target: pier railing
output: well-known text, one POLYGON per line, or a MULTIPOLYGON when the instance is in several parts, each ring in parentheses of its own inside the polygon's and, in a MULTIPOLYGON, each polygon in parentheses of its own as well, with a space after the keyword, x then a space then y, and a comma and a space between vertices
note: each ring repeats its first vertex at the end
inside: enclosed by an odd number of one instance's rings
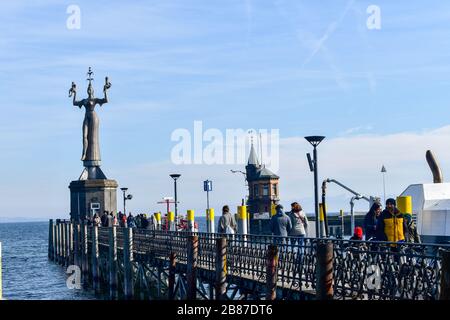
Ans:
POLYGON ((422 300, 434 300, 449 296, 449 245, 443 245, 357 241, 330 239, 303 238, 237 234, 232 235, 121 228, 105 228, 74 224, 68 221, 59 220, 55 223, 50 222, 49 257, 65 265, 73 264, 80 265, 86 286, 90 284, 97 290, 110 288, 110 297, 138 298, 193 299, 347 299, 369 300, 378 299, 401 300, 405 299, 422 300))

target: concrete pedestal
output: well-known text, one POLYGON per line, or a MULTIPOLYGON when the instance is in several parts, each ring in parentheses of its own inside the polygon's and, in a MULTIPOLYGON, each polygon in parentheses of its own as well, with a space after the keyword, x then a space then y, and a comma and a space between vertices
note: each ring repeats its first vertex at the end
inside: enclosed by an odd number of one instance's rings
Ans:
POLYGON ((116 192, 118 185, 115 180, 103 179, 92 179, 88 180, 80 180, 72 181, 69 186, 71 197, 70 196, 71 207, 70 214, 71 218, 77 221, 86 217, 91 217, 95 213, 101 214, 105 211, 116 213, 117 211, 117 197, 116 192))

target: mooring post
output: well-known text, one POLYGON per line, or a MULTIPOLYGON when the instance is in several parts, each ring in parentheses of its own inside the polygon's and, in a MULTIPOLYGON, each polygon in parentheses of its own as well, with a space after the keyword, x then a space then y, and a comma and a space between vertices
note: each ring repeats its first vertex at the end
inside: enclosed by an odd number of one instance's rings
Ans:
POLYGON ((210 233, 215 233, 215 224, 214 220, 215 218, 214 213, 214 209, 212 208, 206 210, 207 220, 207 232, 210 233))
POLYGON ((227 267, 226 263, 227 245, 227 240, 225 236, 220 238, 216 239, 216 265, 215 290, 216 294, 215 296, 216 300, 225 300, 226 292, 226 285, 227 267))
POLYGON ((92 229, 92 248, 91 246, 92 252, 92 272, 93 288, 96 293, 98 293, 100 288, 99 267, 99 256, 98 235, 98 226, 94 225, 92 229))
POLYGON ((64 219, 61 225, 61 259, 60 263, 61 265, 65 265, 66 261, 66 223, 64 219))
POLYGON ((74 259, 74 265, 76 265, 79 267, 81 267, 80 250, 80 226, 78 222, 75 222, 73 226, 74 249, 73 255, 74 259))
POLYGON ((175 290, 174 292, 175 287, 175 283, 176 263, 176 256, 175 252, 171 252, 170 254, 169 271, 168 286, 169 284, 168 293, 168 299, 170 300, 174 300, 175 298, 175 290))
POLYGON ((195 224, 194 217, 195 215, 194 210, 187 210, 187 215, 188 231, 191 232, 195 232, 195 224))
POLYGON ((333 243, 330 241, 325 242, 319 241, 317 245, 317 251, 316 292, 316 300, 329 300, 333 299, 333 243))
POLYGON ((176 231, 175 221, 175 217, 174 212, 169 212, 168 215, 168 230, 171 231, 176 231))
POLYGON ((187 275, 186 273, 187 280, 187 300, 196 300, 197 282, 197 269, 198 247, 198 236, 188 236, 187 257, 187 275))
POLYGON ((53 261, 56 262, 57 260, 57 225, 55 222, 52 227, 53 229, 53 245, 52 243, 53 249, 53 261))
POLYGON ((156 230, 159 230, 163 229, 161 227, 161 213, 159 212, 158 212, 154 213, 154 214, 157 225, 156 226, 156 230))
POLYGON ((278 276, 278 246, 271 244, 268 248, 266 262, 267 263, 266 268, 266 300, 276 300, 276 292, 278 276))
POLYGON ((442 300, 450 300, 450 252, 449 250, 446 250, 442 251, 442 260, 441 273, 440 294, 439 299, 442 300))
POLYGON ((109 280, 110 298, 115 300, 118 296, 118 285, 117 262, 117 230, 114 225, 113 227, 109 229, 109 280))
POLYGON ((55 262, 59 264, 60 262, 60 257, 61 253, 60 251, 61 237, 60 230, 61 226, 60 221, 58 218, 56 221, 56 251, 55 262))
POLYGON ((53 260, 53 219, 50 219, 49 222, 49 226, 48 243, 48 258, 51 260, 53 260))
POLYGON ((125 299, 132 299, 134 294, 133 283, 133 264, 132 266, 133 258, 133 232, 132 228, 123 228, 124 234, 123 252, 124 256, 124 291, 125 299))
POLYGON ((247 210, 246 206, 238 206, 238 229, 239 233, 245 235, 248 233, 247 219, 247 210))
POLYGON ((66 254, 65 265, 66 267, 70 265, 71 263, 71 233, 70 228, 71 230, 71 224, 70 222, 66 222, 65 232, 66 236, 66 254))
POLYGON ((89 273, 88 252, 88 226, 86 225, 86 221, 83 221, 83 222, 81 226, 81 247, 82 247, 81 251, 82 277, 84 286, 87 287, 89 284, 89 273))
POLYGON ((74 263, 74 225, 71 221, 69 224, 69 265, 73 265, 74 263))

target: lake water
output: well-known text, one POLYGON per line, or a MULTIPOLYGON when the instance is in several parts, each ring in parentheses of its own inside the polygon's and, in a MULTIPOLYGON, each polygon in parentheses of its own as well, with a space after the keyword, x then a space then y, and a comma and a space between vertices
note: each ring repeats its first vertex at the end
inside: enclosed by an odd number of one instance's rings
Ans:
MULTIPOLYGON (((94 293, 83 290, 72 290, 67 288, 66 283, 67 276, 63 267, 48 260, 48 222, 31 222, 29 223, 0 223, 0 242, 2 242, 3 295, 5 299, 12 300, 61 300, 86 300, 95 299, 94 293)), ((198 222, 200 231, 206 231, 206 219, 203 217, 198 217, 196 221, 198 222)))
POLYGON ((2 242, 3 292, 4 299, 11 300, 55 300, 59 299, 68 300, 91 299, 95 298, 93 294, 82 290, 71 290, 66 287, 66 276, 64 268, 49 261, 48 256, 48 222, 31 222, 29 223, 0 223, 0 242, 2 242))

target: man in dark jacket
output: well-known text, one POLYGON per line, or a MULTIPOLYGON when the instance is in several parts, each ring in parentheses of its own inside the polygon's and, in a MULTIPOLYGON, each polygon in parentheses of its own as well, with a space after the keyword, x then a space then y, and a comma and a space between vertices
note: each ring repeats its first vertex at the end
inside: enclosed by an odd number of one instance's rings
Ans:
POLYGON ((398 242, 405 242, 409 236, 408 231, 407 222, 404 216, 396 207, 396 200, 391 198, 386 200, 386 208, 381 214, 377 221, 377 225, 376 229, 377 233, 377 240, 381 241, 398 242))
POLYGON ((269 224, 271 233, 276 236, 280 236, 287 237, 292 227, 291 219, 283 212, 283 206, 281 205, 277 205, 276 208, 276 213, 271 219, 269 224))

